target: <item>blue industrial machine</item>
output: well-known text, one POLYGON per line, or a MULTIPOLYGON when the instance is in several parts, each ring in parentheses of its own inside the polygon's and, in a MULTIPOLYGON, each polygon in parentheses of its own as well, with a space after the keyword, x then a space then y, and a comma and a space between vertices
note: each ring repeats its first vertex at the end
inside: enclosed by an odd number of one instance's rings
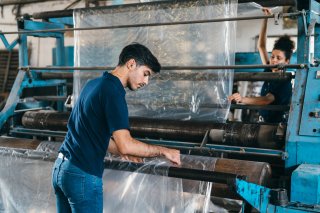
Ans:
MULTIPOLYGON (((230 185, 237 194, 245 201, 242 210, 248 212, 251 206, 261 212, 320 212, 320 158, 318 154, 320 150, 320 56, 320 17, 320 3, 315 0, 302 1, 297 1, 297 8, 300 13, 297 17, 298 27, 298 39, 296 61, 294 80, 293 96, 289 111, 289 118, 287 124, 272 125, 268 127, 273 137, 279 136, 274 142, 282 141, 284 148, 271 148, 262 142, 259 146, 247 146, 239 139, 235 135, 247 128, 255 128, 254 124, 247 126, 236 124, 226 124, 220 125, 202 124, 201 128, 208 127, 204 132, 199 133, 202 137, 201 144, 197 143, 172 140, 169 135, 167 139, 152 139, 152 134, 148 137, 148 132, 139 133, 140 128, 136 123, 145 123, 150 126, 150 121, 133 121, 132 128, 138 137, 146 136, 147 138, 141 138, 144 142, 179 148, 183 151, 212 154, 217 153, 227 153, 234 158, 247 159, 261 161, 270 159, 283 166, 284 170, 279 176, 288 176, 291 180, 291 184, 282 187, 278 184, 276 190, 256 183, 252 183, 243 177, 235 178, 234 182, 230 185), (218 134, 222 141, 230 139, 237 142, 235 144, 209 143, 208 140, 214 141, 218 134), (310 36, 314 36, 314 59, 310 58, 310 36), (242 157, 246 155, 252 156, 250 158, 242 157), (234 133, 229 131, 240 131, 234 133)), ((47 97, 46 101, 57 101, 53 108, 64 115, 68 115, 64 106, 67 95, 67 79, 49 79, 43 80, 42 76, 44 73, 61 72, 66 73, 64 77, 72 75, 73 64, 65 61, 65 55, 64 39, 65 25, 72 25, 72 19, 69 13, 65 11, 59 15, 54 15, 49 12, 45 18, 44 13, 34 14, 31 18, 26 16, 18 19, 18 38, 10 44, 6 41, 5 34, 0 32, 0 37, 7 49, 11 50, 15 45, 19 44, 19 62, 20 68, 11 92, 4 108, 0 114, 0 125, 2 134, 17 137, 28 137, 32 136, 49 137, 64 137, 66 128, 55 128, 56 123, 44 124, 44 121, 50 121, 49 117, 55 114, 42 115, 36 119, 42 120, 42 124, 32 124, 28 127, 23 127, 17 121, 23 112, 28 112, 29 119, 25 117, 25 123, 31 120, 36 120, 33 110, 42 109, 48 109, 48 106, 41 105, 37 102, 31 107, 19 101, 23 96, 26 89, 48 87, 53 88, 55 95, 47 97), (28 36, 56 38, 55 61, 55 67, 49 68, 30 67, 28 63, 28 53, 27 40, 28 36), (36 21, 37 17, 48 21, 36 21)), ((238 66, 245 64, 249 54, 238 53, 236 58, 238 66)), ((171 124, 163 123, 167 128, 174 127, 177 123, 171 124)), ((188 122, 180 125, 196 125, 188 122)), ((236 69, 235 78, 240 75, 236 69)), ((250 66, 239 67, 249 69, 250 66)), ((286 73, 282 73, 282 77, 286 77, 286 73)), ((57 119, 66 119, 62 116, 57 119)), ((257 140, 258 136, 252 139, 257 140)), ((250 173, 250 169, 245 172, 250 173)))

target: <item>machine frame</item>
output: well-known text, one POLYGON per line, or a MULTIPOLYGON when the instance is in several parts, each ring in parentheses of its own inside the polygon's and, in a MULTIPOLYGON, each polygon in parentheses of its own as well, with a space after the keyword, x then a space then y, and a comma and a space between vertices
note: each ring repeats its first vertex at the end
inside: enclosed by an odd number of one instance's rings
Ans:
MULTIPOLYGON (((320 61, 320 50, 316 47, 320 47, 320 5, 318 1, 314 0, 309 0, 308 3, 302 1, 298 1, 298 10, 302 12, 298 17, 298 27, 297 64, 307 64, 302 69, 298 69, 295 73, 295 81, 292 100, 290 107, 290 112, 285 139, 285 147, 284 151, 255 148, 208 144, 195 148, 209 151, 220 151, 230 152, 272 155, 282 158, 284 160, 286 169, 292 176, 291 191, 291 198, 290 202, 277 203, 272 200, 275 196, 283 196, 283 190, 274 190, 237 178, 234 184, 235 190, 245 201, 261 212, 320 212, 320 158, 317 156, 320 151, 320 75, 319 67, 320 61), (309 192, 317 198, 303 198, 296 194, 305 189, 314 190, 309 192), (310 57, 310 36, 314 34, 314 61, 310 57), (318 186, 318 188, 308 187, 302 183, 305 183, 318 186), (312 165, 313 172, 305 168, 308 164, 312 165)), ((34 21, 29 19, 29 17, 24 17, 18 20, 18 38, 10 44, 6 39, 4 32, 0 32, 0 37, 6 48, 10 50, 19 43, 19 71, 11 92, 4 108, 0 113, 0 127, 3 129, 10 120, 17 112, 16 108, 17 102, 25 88, 30 88, 54 86, 57 87, 57 96, 65 97, 67 95, 66 90, 66 80, 41 80, 37 72, 53 72, 49 69, 32 69, 28 63, 28 55, 27 36, 44 37, 56 38, 56 66, 66 66, 65 57, 64 34, 65 24, 69 25, 73 22, 71 17, 59 17, 49 18, 48 21, 34 21)), ((14 126, 12 134, 41 134, 44 136, 64 136, 65 132, 55 132, 25 129, 14 126)), ((149 139, 144 139, 144 141, 152 144, 169 145, 172 147, 185 148, 194 148, 197 144, 165 140, 160 141, 149 139)), ((59 101, 57 110, 64 111, 63 101, 59 101)), ((248 207, 244 205, 243 212, 248 211, 248 207)))

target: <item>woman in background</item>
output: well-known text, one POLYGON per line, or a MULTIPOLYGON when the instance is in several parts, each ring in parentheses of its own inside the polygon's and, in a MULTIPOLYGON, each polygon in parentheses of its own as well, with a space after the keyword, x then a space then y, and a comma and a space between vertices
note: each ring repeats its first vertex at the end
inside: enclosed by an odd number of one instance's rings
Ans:
MULTIPOLYGON (((235 93, 229 96, 229 100, 234 102, 241 103, 251 105, 289 105, 291 100, 292 92, 292 86, 291 81, 265 81, 262 87, 260 97, 242 97, 239 93, 235 93)), ((294 47, 294 42, 286 35, 282 36, 275 42, 270 58, 266 49, 266 38, 267 24, 268 20, 266 17, 263 21, 260 33, 259 35, 258 46, 259 53, 263 64, 277 65, 278 64, 289 64, 291 56, 292 56, 294 47)), ((260 110, 259 112, 264 122, 275 123, 279 122, 284 121, 284 111, 276 111, 260 110)), ((271 69, 266 69, 265 72, 277 72, 282 71, 277 68, 271 69)), ((271 10, 267 8, 264 8, 263 11, 266 15, 271 15, 271 10)))

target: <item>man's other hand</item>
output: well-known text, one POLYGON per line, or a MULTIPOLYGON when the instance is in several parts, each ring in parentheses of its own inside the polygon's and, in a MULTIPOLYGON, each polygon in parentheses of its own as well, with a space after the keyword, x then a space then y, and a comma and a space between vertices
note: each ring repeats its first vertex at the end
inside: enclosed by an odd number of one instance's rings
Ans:
POLYGON ((175 149, 170 149, 165 147, 161 147, 161 155, 162 155, 173 163, 179 165, 181 165, 180 156, 180 151, 175 149))

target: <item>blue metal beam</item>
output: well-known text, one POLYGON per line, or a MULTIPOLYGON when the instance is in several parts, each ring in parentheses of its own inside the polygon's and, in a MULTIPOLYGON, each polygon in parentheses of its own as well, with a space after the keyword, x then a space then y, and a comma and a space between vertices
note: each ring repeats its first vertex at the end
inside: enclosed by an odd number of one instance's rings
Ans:
MULTIPOLYGON (((27 20, 24 20, 24 30, 30 30, 30 31, 34 30, 38 30, 55 29, 64 29, 64 25, 62 24, 46 22, 39 22, 27 20)), ((27 34, 28 36, 43 37, 48 37, 61 38, 65 35, 64 34, 63 32, 48 32, 44 33, 35 33, 27 34)))
POLYGON ((6 49, 10 51, 18 44, 18 38, 16 39, 10 44, 9 43, 4 35, 4 33, 3 35, 0 31, 0 37, 6 49))
POLYGON ((49 22, 53 23, 57 23, 66 25, 70 26, 74 26, 73 19, 73 17, 63 17, 61 18, 51 18, 50 17, 49 22))

